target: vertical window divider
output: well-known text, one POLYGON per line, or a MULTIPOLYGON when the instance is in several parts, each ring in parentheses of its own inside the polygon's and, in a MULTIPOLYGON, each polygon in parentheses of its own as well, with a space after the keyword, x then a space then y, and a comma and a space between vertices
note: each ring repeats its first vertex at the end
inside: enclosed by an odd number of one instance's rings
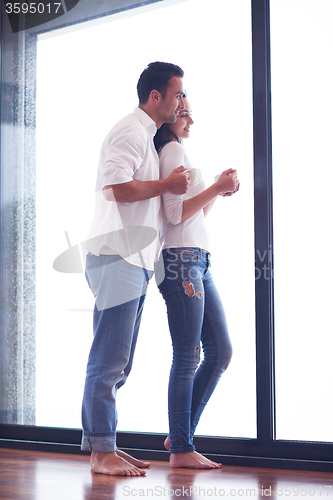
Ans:
POLYGON ((273 280, 273 224, 272 201, 272 142, 271 119, 271 79, 270 56, 270 33, 269 0, 252 0, 252 40, 253 62, 253 125, 254 157, 254 181, 255 267, 256 289, 256 361, 257 383, 257 439, 262 444, 268 444, 275 439, 275 408, 274 353, 274 313, 273 280))

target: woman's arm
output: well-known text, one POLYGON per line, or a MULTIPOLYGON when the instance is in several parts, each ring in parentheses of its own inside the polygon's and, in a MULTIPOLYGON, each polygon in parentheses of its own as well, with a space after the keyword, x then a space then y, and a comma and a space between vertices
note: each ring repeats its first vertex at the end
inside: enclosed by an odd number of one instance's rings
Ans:
MULTIPOLYGON (((164 146, 160 154, 160 168, 161 178, 163 179, 167 178, 175 167, 182 166, 182 170, 186 169, 187 165, 185 158, 185 152, 183 146, 176 142, 171 142, 164 146)), ((183 196, 169 193, 163 194, 163 203, 164 211, 168 221, 175 226, 181 222, 183 204, 183 196)), ((188 176, 185 172, 184 174, 188 179, 188 176)))
POLYGON ((206 189, 194 197, 187 200, 183 201, 183 209, 181 222, 183 222, 194 216, 198 212, 203 208, 205 217, 210 211, 217 196, 222 193, 237 192, 239 185, 237 177, 237 171, 233 169, 228 169, 222 173, 217 182, 216 182, 206 189))
MULTIPOLYGON (((219 179, 208 188, 192 198, 184 200, 182 195, 173 195, 169 193, 163 195, 163 201, 164 209, 167 219, 171 224, 176 225, 187 220, 192 217, 201 210, 207 207, 205 216, 211 208, 207 206, 220 194, 223 193, 236 192, 237 188, 237 171, 233 169, 228 169, 220 175, 219 179)), ((167 144, 162 150, 160 157, 161 178, 166 178, 175 166, 182 165, 188 166, 185 160, 185 151, 182 145, 176 142, 172 142, 167 144)))
POLYGON ((204 217, 206 217, 210 212, 215 203, 215 202, 217 199, 217 197, 215 197, 212 201, 207 204, 203 209, 204 213, 204 217))

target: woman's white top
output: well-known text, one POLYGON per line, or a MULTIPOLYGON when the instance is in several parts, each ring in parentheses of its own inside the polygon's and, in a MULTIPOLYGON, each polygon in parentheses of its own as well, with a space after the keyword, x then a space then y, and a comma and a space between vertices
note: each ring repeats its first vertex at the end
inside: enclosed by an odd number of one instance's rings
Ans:
MULTIPOLYGON (((208 234, 205 222, 204 213, 202 209, 188 220, 181 222, 183 202, 197 195, 205 189, 205 184, 202 176, 197 185, 189 185, 187 192, 183 195, 175 195, 170 193, 164 194, 162 198, 164 226, 164 243, 163 248, 184 247, 197 247, 209 251, 210 246, 208 234)), ((186 154, 183 146, 176 141, 172 141, 164 146, 160 153, 160 177, 164 179, 176 168, 183 165, 185 169, 191 169, 193 168, 186 154)))

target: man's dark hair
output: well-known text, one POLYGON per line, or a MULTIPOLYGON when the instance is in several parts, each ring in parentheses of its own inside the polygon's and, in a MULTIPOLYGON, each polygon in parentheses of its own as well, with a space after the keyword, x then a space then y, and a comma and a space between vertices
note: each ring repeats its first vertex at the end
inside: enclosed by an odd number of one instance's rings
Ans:
POLYGON ((184 74, 183 70, 178 66, 170 63, 160 62, 153 62, 148 65, 141 74, 137 84, 137 91, 140 104, 145 104, 148 100, 150 94, 152 90, 156 90, 161 93, 161 94, 164 99, 171 78, 175 76, 182 78, 184 74))

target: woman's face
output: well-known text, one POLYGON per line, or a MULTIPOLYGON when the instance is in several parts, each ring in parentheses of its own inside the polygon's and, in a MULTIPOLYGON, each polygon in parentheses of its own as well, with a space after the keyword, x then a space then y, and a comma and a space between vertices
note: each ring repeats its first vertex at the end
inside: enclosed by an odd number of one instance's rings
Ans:
POLYGON ((184 101, 185 107, 179 114, 176 122, 168 125, 169 129, 176 135, 178 139, 184 139, 189 137, 190 131, 190 127, 194 122, 191 116, 191 110, 189 102, 185 97, 184 101))

